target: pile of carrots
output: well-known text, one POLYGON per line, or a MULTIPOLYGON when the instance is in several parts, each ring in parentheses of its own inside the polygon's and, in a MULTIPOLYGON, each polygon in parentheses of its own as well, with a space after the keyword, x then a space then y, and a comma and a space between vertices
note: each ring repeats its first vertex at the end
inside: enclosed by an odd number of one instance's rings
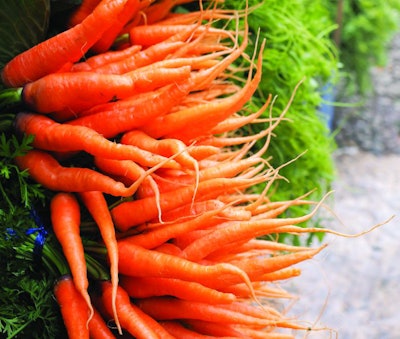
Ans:
POLYGON ((279 281, 297 276, 301 273, 294 265, 314 256, 324 248, 297 247, 277 242, 271 235, 322 231, 300 226, 314 215, 320 205, 303 197, 290 201, 272 202, 267 195, 273 180, 281 180, 278 169, 270 167, 266 155, 273 128, 285 118, 259 118, 272 103, 269 97, 260 111, 252 112, 249 103, 260 82, 265 41, 258 42, 255 55, 245 54, 249 41, 246 19, 247 12, 222 10, 216 1, 201 2, 199 11, 175 12, 174 7, 191 1, 183 0, 85 0, 69 20, 68 29, 18 55, 7 64, 2 73, 3 83, 19 90, 26 109, 15 117, 16 133, 34 136, 33 149, 15 159, 20 169, 28 171, 32 179, 54 193, 50 205, 51 224, 70 268, 70 275, 59 279, 54 290, 70 338, 113 338, 121 335, 137 338, 293 338, 296 330, 310 330, 309 325, 287 317, 271 301, 293 297, 278 285, 279 281), (102 239, 96 243, 105 254, 103 262, 109 273, 109 279, 102 281, 93 280, 88 272, 85 254, 93 249, 80 236, 84 212, 99 231, 102 239), (309 214, 294 219, 280 216, 291 207, 299 204, 316 204, 315 209, 309 214), (241 135, 242 127, 262 123, 266 127, 259 134, 241 135), (224 22, 238 22, 236 30, 225 29, 224 22), (261 194, 251 189, 255 185, 266 187, 261 194))

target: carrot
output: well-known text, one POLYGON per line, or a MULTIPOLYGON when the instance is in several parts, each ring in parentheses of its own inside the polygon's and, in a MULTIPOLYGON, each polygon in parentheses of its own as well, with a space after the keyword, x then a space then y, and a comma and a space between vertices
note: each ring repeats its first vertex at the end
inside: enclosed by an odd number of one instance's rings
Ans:
POLYGON ((118 18, 114 24, 104 32, 100 39, 91 47, 91 50, 96 53, 102 53, 108 51, 113 44, 115 40, 120 33, 123 27, 133 18, 134 18, 140 9, 140 0, 127 0, 124 6, 124 9, 119 13, 118 18))
POLYGON ((81 23, 38 44, 14 57, 3 69, 1 74, 3 83, 9 87, 18 87, 39 79, 47 75, 58 71, 65 63, 78 61, 102 35, 108 29, 114 25, 127 0, 102 0, 96 7, 91 14, 86 17, 81 23))
MULTIPOLYGON (((162 212, 171 210, 191 201, 196 189, 195 185, 179 188, 160 194, 160 206, 157 205, 157 200, 153 197, 147 197, 139 200, 124 202, 113 208, 111 211, 116 227, 121 231, 125 231, 134 226, 153 219, 157 217, 160 207, 162 212), (139 209, 141 213, 136 213, 139 209)), ((206 198, 211 199, 223 193, 231 192, 238 189, 243 189, 266 180, 262 176, 248 179, 234 178, 219 178, 207 180, 199 183, 197 190, 197 194, 203 198, 207 192, 206 198)))
POLYGON ((107 325, 104 319, 97 309, 95 307, 93 316, 89 324, 89 330, 90 338, 93 339, 115 339, 116 337, 107 325))
POLYGON ((170 14, 171 10, 176 6, 194 1, 192 0, 161 0, 154 4, 153 4, 147 8, 144 12, 144 20, 146 24, 152 24, 161 20, 170 14))
POLYGON ((53 289, 55 297, 60 307, 61 313, 69 338, 74 339, 82 339, 86 338, 89 339, 89 330, 87 326, 88 312, 87 305, 81 294, 77 289, 71 276, 65 275, 58 279, 53 289))
POLYGON ((124 275, 136 277, 149 277, 172 278, 195 282, 199 283, 207 287, 222 286, 244 282, 248 286, 250 291, 253 291, 251 283, 243 272, 235 266, 224 263, 219 263, 212 265, 203 265, 186 260, 186 259, 163 253, 152 250, 148 250, 132 244, 125 240, 118 240, 119 256, 119 272, 124 275))
POLYGON ((93 315, 93 308, 88 291, 89 282, 87 276, 87 268, 84 253, 84 249, 80 235, 80 209, 79 204, 75 197, 69 193, 58 193, 51 199, 50 207, 52 227, 56 237, 61 245, 65 256, 70 268, 74 284, 77 290, 82 296, 88 307, 90 312, 89 318, 85 314, 85 319, 89 322, 93 315))
POLYGON ((151 137, 139 129, 134 129, 136 130, 131 130, 123 134, 120 141, 122 145, 123 144, 131 145, 147 151, 154 154, 158 154, 165 157, 170 157, 174 155, 179 153, 179 155, 175 157, 176 161, 185 169, 194 170, 198 176, 199 166, 196 160, 190 156, 188 152, 188 148, 182 141, 175 139, 160 139, 158 140, 151 137))
POLYGON ((304 222, 308 220, 316 213, 317 208, 311 212, 303 216, 291 218, 284 218, 266 219, 243 221, 235 222, 235 221, 226 223, 224 227, 216 230, 210 233, 187 246, 184 250, 186 256, 194 261, 202 259, 214 252, 218 246, 219 249, 232 243, 236 244, 237 241, 246 242, 255 237, 276 232, 276 230, 283 226, 304 222))
POLYGON ((244 271, 248 274, 252 281, 258 280, 262 276, 265 274, 270 273, 286 268, 303 261, 310 259, 320 252, 320 251, 327 246, 325 245, 320 246, 320 247, 293 253, 279 255, 275 256, 267 257, 256 258, 235 260, 230 261, 230 263, 238 267, 244 271))
POLYGON ((269 317, 261 318, 248 315, 227 309, 219 305, 213 305, 206 303, 193 301, 189 301, 168 297, 151 297, 137 300, 137 305, 146 313, 158 320, 193 319, 197 319, 215 322, 218 323, 230 323, 241 324, 251 326, 264 327, 268 325, 273 325, 276 320, 276 317, 269 317))
MULTIPOLYGON (((121 286, 118 286, 117 293, 117 311, 121 324, 121 326, 137 339, 173 339, 173 337, 156 321, 137 307, 131 302, 127 293, 121 286)), ((102 292, 101 299, 103 304, 108 313, 112 314, 112 294, 113 286, 108 282, 102 282, 101 287, 102 292)))
POLYGON ((148 231, 131 237, 125 238, 128 242, 144 248, 151 249, 161 245, 169 240, 194 230, 210 227, 221 222, 217 216, 223 208, 224 206, 217 209, 205 211, 204 213, 192 219, 186 221, 167 224, 166 225, 153 228, 148 231))
MULTIPOLYGON (((147 173, 129 187, 125 187, 123 183, 116 181, 109 177, 89 168, 84 168, 64 167, 59 164, 56 159, 46 152, 35 150, 28 151, 25 155, 16 157, 15 161, 18 167, 22 170, 28 170, 30 177, 48 189, 54 191, 74 192, 97 191, 119 197, 128 197, 133 195, 144 179, 149 174, 147 173)), ((157 169, 155 167, 149 171, 157 169)))
POLYGON ((129 38, 131 44, 136 44, 144 46, 148 46, 156 44, 166 40, 179 33, 186 30, 191 30, 195 29, 193 36, 196 37, 196 34, 200 34, 206 31, 208 35, 209 34, 222 38, 232 38, 232 34, 224 29, 221 29, 198 25, 199 24, 187 25, 163 25, 154 24, 150 25, 142 25, 133 27, 129 32, 129 38))
POLYGON ((83 0, 76 10, 73 11, 68 20, 68 26, 71 27, 75 26, 80 23, 87 17, 91 14, 96 7, 101 1, 102 0, 83 0))
MULTIPOLYGON (((107 158, 125 160, 133 160, 145 166, 155 166, 167 159, 165 157, 145 151, 135 146, 118 144, 111 141, 89 128, 82 126, 75 126, 57 123, 48 117, 39 114, 29 113, 19 113, 16 118, 15 123, 16 129, 21 133, 35 136, 33 146, 39 149, 50 151, 64 152, 75 151, 84 151, 95 156, 101 156, 107 158)), ((179 164, 172 160, 168 160, 164 165, 179 168, 179 164)))
POLYGON ((105 64, 94 69, 95 73, 110 74, 124 74, 128 72, 132 71, 141 67, 147 66, 157 61, 162 60, 175 51, 183 46, 185 42, 179 41, 167 41, 169 42, 160 43, 156 45, 153 45, 139 52, 132 55, 132 56, 121 59, 114 62, 105 64))
POLYGON ((96 106, 86 111, 76 119, 68 121, 68 124, 85 126, 90 128, 108 138, 114 137, 121 133, 140 127, 153 118, 165 114, 187 94, 188 90, 181 82, 178 82, 158 89, 154 92, 145 93, 112 103, 96 106), (109 123, 104 124, 104 120, 109 123))
POLYGON ((66 110, 69 112, 76 114, 95 105, 104 103, 128 97, 134 94, 147 91, 187 78, 190 73, 190 66, 185 66, 178 68, 163 68, 149 67, 130 72, 123 75, 105 74, 100 74, 93 72, 79 72, 57 73, 49 74, 35 81, 25 85, 22 92, 22 99, 25 105, 37 112, 45 114, 66 110))
POLYGON ((236 298, 232 293, 223 293, 211 288, 204 286, 200 283, 170 278, 148 277, 132 277, 122 275, 120 284, 132 298, 145 298, 157 296, 166 296, 170 295, 183 300, 202 302, 212 304, 232 303, 236 298))
POLYGON ((76 63, 71 66, 70 71, 74 72, 85 71, 92 71, 99 67, 103 66, 107 64, 119 61, 129 57, 135 54, 140 51, 142 47, 138 45, 130 45, 129 47, 119 50, 112 50, 99 54, 91 56, 84 61, 76 63))
POLYGON ((118 282, 118 249, 114 226, 104 195, 98 191, 88 191, 79 193, 79 196, 83 202, 84 205, 92 216, 99 228, 102 238, 107 250, 108 257, 110 264, 110 269, 111 281, 113 289, 112 294, 112 306, 114 319, 119 332, 122 335, 121 328, 116 310, 116 298, 118 282))
MULTIPOLYGON (((178 321, 168 320, 170 321, 161 321, 160 324, 171 334, 176 338, 179 339, 191 338, 192 339, 213 339, 217 338, 214 336, 210 336, 199 333, 190 329, 180 322, 178 321)), ((223 336, 225 337, 217 337, 220 339, 231 339, 238 338, 237 336, 231 337, 223 336)))

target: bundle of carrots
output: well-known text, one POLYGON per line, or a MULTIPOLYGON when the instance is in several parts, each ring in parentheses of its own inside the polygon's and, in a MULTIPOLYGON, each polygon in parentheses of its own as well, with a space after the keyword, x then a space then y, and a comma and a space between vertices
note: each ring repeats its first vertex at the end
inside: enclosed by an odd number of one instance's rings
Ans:
POLYGON ((259 42, 258 55, 247 55, 248 35, 245 12, 218 9, 218 1, 209 1, 197 11, 175 12, 174 8, 188 0, 84 0, 69 21, 70 27, 65 31, 16 56, 3 70, 2 81, 10 87, 19 88, 26 110, 16 115, 15 126, 18 133, 34 136, 33 149, 15 159, 20 169, 26 169, 33 180, 54 192, 50 204, 50 213, 53 230, 69 264, 71 275, 58 280, 54 291, 70 338, 111 338, 124 334, 137 338, 294 338, 293 330, 310 330, 309 326, 287 318, 283 312, 274 308, 270 300, 292 297, 276 283, 297 276, 301 272, 293 265, 316 255, 324 246, 316 248, 297 247, 276 242, 270 235, 282 233, 301 233, 327 230, 304 228, 299 225, 312 218, 320 205, 301 197, 292 201, 273 202, 268 199, 268 190, 273 181, 281 179, 279 170, 270 166, 265 156, 274 127, 284 118, 284 112, 279 119, 261 119, 260 115, 271 105, 270 97, 260 111, 251 113, 248 104, 260 81, 264 42, 259 42), (109 281, 94 281, 87 270, 86 253, 101 253, 109 274, 109 281), (88 243, 80 235, 84 212, 97 227, 102 240, 88 243), (295 218, 282 218, 281 214, 294 205, 317 204, 310 214, 295 218), (264 123, 263 132, 252 135, 240 135, 241 127, 264 123), (243 19, 246 25, 233 31, 223 29, 220 22, 243 19), (265 185, 264 193, 256 194, 250 189, 255 185, 265 185), (255 143, 264 143, 258 151, 252 151, 255 143), (241 58, 243 67, 233 66, 241 58))

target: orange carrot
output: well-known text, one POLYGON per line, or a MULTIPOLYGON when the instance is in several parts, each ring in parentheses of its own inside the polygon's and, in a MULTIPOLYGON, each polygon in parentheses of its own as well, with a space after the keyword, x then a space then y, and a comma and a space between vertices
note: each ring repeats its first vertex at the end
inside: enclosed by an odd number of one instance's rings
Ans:
POLYGON ((118 240, 119 256, 119 272, 124 275, 138 277, 155 277, 179 279, 189 281, 196 282, 208 287, 221 286, 243 282, 248 286, 251 292, 253 289, 251 283, 244 272, 232 265, 224 263, 219 263, 212 265, 201 265, 173 255, 145 249, 139 246, 134 245, 125 240, 118 240))
POLYGON ((117 327, 120 334, 122 334, 121 328, 116 310, 116 298, 118 282, 118 249, 114 226, 104 195, 98 191, 86 191, 79 194, 80 198, 82 199, 83 203, 95 221, 100 231, 102 238, 107 250, 108 257, 110 264, 110 274, 113 291, 112 292, 112 306, 114 319, 117 327))
POLYGON ((52 227, 55 234, 62 247, 65 256, 70 268, 74 284, 77 290, 82 296, 88 307, 90 312, 89 319, 86 314, 85 318, 88 323, 93 315, 93 309, 88 291, 89 284, 87 276, 87 268, 84 253, 84 249, 80 235, 80 209, 79 204, 75 197, 69 193, 57 193, 52 199, 50 205, 52 227))
POLYGON ((150 297, 148 298, 137 300, 138 307, 157 320, 192 319, 197 319, 215 322, 218 323, 230 323, 241 324, 251 326, 263 327, 274 324, 276 318, 269 315, 264 318, 255 317, 227 309, 222 306, 192 301, 187 301, 175 298, 167 297, 150 297))
POLYGON ((77 289, 71 276, 67 275, 58 279, 54 287, 54 295, 59 305, 64 323, 68 334, 68 337, 72 339, 89 339, 89 330, 87 326, 88 312, 87 304, 81 294, 77 289))
MULTIPOLYGON (((166 160, 166 158, 141 149, 135 146, 118 144, 107 139, 98 133, 89 128, 82 126, 75 126, 57 123, 48 117, 39 114, 29 113, 19 113, 16 118, 15 126, 19 132, 30 135, 35 135, 33 143, 34 147, 42 150, 63 152, 76 151, 84 151, 95 156, 100 156, 113 159, 133 160, 145 166, 155 166, 166 160)), ((179 165, 173 160, 168 160, 164 165, 179 168, 179 165)))
MULTIPOLYGON (((155 197, 147 197, 139 200, 124 202, 113 208, 111 211, 116 227, 121 231, 125 231, 134 226, 156 218, 160 207, 162 212, 171 210, 190 202, 196 191, 196 185, 178 188, 174 190, 160 194, 160 205, 158 206, 155 197), (139 209, 141 213, 136 213, 139 209)), ((261 176, 256 178, 243 179, 239 177, 235 178, 219 178, 207 180, 199 183, 197 190, 197 194, 203 198, 211 199, 216 197, 220 194, 246 188, 258 183, 262 182, 266 179, 261 176)))
MULTIPOLYGON (((56 191, 73 192, 98 191, 118 197, 128 197, 133 195, 136 191, 138 187, 148 174, 147 172, 137 181, 129 187, 125 187, 123 183, 116 181, 109 177, 89 168, 65 167, 61 166, 54 157, 47 153, 39 150, 35 150, 28 151, 25 155, 16 157, 15 160, 18 167, 22 170, 28 170, 30 177, 38 183, 50 190, 56 191)), ((149 171, 156 170, 156 166, 149 171)))
POLYGON ((112 50, 99 54, 88 57, 85 61, 83 61, 76 63, 71 66, 70 71, 74 72, 83 71, 92 71, 99 67, 103 66, 107 64, 119 61, 129 57, 135 54, 140 51, 142 47, 138 45, 130 45, 129 47, 119 50, 112 50))
POLYGON ((230 293, 223 293, 211 288, 204 286, 200 283, 170 278, 148 277, 132 277, 122 275, 120 284, 132 298, 145 298, 157 296, 173 296, 180 299, 185 300, 203 302, 213 304, 231 303, 236 299, 234 295, 230 293))
POLYGON ((122 29, 131 19, 135 17, 140 9, 140 0, 127 0, 122 11, 119 13, 118 18, 114 24, 104 32, 100 39, 91 47, 91 50, 96 53, 102 53, 108 51, 113 44, 115 40, 120 33, 122 29))
POLYGON ((170 83, 188 78, 190 71, 190 66, 185 66, 178 68, 163 68, 149 67, 130 72, 123 75, 107 74, 100 74, 93 72, 81 72, 51 73, 33 82, 26 84, 23 89, 22 96, 23 102, 30 108, 37 112, 45 114, 66 110, 76 114, 95 105, 109 102, 115 100, 125 98, 133 95, 133 94, 152 90, 170 83))
MULTIPOLYGON (((137 339, 161 339, 163 338, 170 339, 174 338, 156 321, 137 307, 131 302, 127 293, 121 286, 118 286, 117 293, 117 299, 116 303, 117 307, 117 311, 121 324, 121 326, 137 339)), ((104 306, 108 313, 112 314, 112 293, 113 288, 109 282, 103 282, 101 285, 102 293, 101 298, 104 306)))
POLYGON ((115 339, 116 337, 107 325, 104 319, 101 314, 96 310, 98 309, 94 309, 94 313, 92 318, 90 322, 89 323, 89 330, 90 338, 93 339, 115 339))
POLYGON ((18 55, 8 62, 2 71, 2 80, 5 85, 9 87, 19 87, 52 73, 57 72, 65 63, 78 61, 102 35, 105 31, 115 23, 127 0, 102 0, 90 15, 89 15, 79 24, 34 46, 28 50, 18 55))
POLYGON ((68 20, 68 26, 71 27, 75 26, 80 23, 93 12, 93 11, 100 2, 102 0, 83 0, 81 4, 77 7, 77 9, 73 11, 68 20))

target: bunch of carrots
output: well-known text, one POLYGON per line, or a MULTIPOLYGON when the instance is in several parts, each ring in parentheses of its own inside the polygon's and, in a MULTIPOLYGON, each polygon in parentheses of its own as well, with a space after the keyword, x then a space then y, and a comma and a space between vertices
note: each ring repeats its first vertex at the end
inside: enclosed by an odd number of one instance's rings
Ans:
POLYGON ((252 112, 249 103, 261 80, 261 66, 265 43, 259 40, 255 55, 245 54, 248 43, 247 12, 221 10, 216 0, 200 3, 199 10, 177 12, 173 9, 189 0, 85 0, 70 18, 68 29, 18 55, 7 64, 2 73, 3 83, 19 92, 25 108, 15 118, 15 130, 22 135, 34 135, 33 149, 15 159, 20 169, 28 171, 33 180, 53 192, 49 208, 52 226, 69 266, 70 274, 59 279, 54 290, 70 338, 113 338, 122 335, 137 338, 294 338, 293 331, 311 329, 309 325, 287 318, 284 311, 276 309, 270 300, 293 297, 276 283, 301 274, 294 264, 314 257, 324 246, 316 248, 297 247, 276 242, 272 234, 326 231, 299 226, 311 218, 322 204, 307 200, 307 194, 292 201, 271 202, 267 193, 274 180, 281 180, 279 169, 270 167, 266 154, 274 127, 282 121, 290 103, 279 118, 259 118, 272 105, 270 96, 260 111, 252 112), (92 279, 87 267, 87 252, 97 256, 109 273, 107 280, 92 279), (315 208, 310 214, 294 218, 282 218, 281 214, 294 205, 315 204, 315 208), (101 240, 85 241, 81 235, 83 223, 96 225, 101 240), (262 133, 241 135, 241 127, 263 123, 262 133), (235 31, 224 29, 221 23, 235 20, 238 24, 235 31), (255 185, 265 185, 264 193, 256 194, 250 189, 255 185), (255 143, 263 145, 254 151, 255 143))

